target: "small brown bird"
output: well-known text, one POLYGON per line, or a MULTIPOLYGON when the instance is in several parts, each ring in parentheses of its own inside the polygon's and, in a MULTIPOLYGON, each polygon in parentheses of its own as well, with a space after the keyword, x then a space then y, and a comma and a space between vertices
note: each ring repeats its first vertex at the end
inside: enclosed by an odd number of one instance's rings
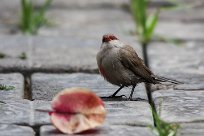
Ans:
POLYGON ((135 88, 137 84, 143 82, 148 83, 157 84, 161 82, 171 82, 177 84, 181 82, 154 75, 148 67, 146 66, 141 58, 139 58, 135 50, 129 45, 127 45, 120 41, 117 37, 112 34, 107 34, 103 36, 102 40, 102 44, 96 58, 100 74, 109 82, 120 87, 113 95, 109 96, 110 97, 116 97, 116 95, 121 89, 125 87, 132 86, 132 90, 130 94, 129 99, 132 99, 132 96, 135 88))

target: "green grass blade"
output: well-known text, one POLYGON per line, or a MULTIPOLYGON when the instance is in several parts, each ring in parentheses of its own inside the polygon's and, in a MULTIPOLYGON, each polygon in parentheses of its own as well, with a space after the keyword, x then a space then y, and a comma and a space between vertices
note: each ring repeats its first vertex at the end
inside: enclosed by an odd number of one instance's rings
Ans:
POLYGON ((152 39, 153 34, 158 22, 159 10, 157 10, 155 14, 148 17, 148 19, 146 25, 146 30, 147 32, 146 35, 147 33, 146 37, 148 41, 151 39, 152 39))

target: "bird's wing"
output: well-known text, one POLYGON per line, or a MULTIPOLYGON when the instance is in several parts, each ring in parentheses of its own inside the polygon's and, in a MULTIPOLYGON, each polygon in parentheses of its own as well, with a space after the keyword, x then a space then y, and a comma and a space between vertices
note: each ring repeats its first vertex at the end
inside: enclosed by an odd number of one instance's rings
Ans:
POLYGON ((145 66, 143 61, 138 56, 134 49, 130 46, 128 45, 126 45, 120 49, 119 52, 119 56, 120 60, 124 67, 125 67, 133 72, 136 76, 141 77, 142 80, 143 78, 146 82, 153 83, 155 82, 153 76, 152 78, 152 73, 149 68, 145 66))

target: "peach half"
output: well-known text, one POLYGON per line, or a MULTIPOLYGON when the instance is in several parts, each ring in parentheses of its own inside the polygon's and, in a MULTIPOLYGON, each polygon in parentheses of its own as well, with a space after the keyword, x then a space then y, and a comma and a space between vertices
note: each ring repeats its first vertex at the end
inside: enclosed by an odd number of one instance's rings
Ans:
POLYGON ((97 128, 95 127, 101 126, 105 119, 106 113, 103 102, 96 94, 87 89, 81 88, 70 88, 62 91, 56 95, 53 99, 51 104, 53 111, 50 112, 50 115, 51 121, 55 127, 59 130, 64 133, 70 134, 79 133, 87 130, 97 128))

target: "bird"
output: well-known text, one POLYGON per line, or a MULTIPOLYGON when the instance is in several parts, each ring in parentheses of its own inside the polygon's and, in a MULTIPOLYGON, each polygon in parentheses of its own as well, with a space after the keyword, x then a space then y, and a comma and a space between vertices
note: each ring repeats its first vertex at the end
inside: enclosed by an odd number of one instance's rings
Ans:
POLYGON ((102 43, 100 47, 100 49, 96 56, 97 63, 99 71, 99 72, 104 78, 106 80, 110 83, 114 85, 119 86, 119 90, 118 88, 111 96, 108 97, 114 98, 112 97, 117 97, 116 95, 122 88, 132 86, 132 89, 129 98, 131 101, 136 86, 137 84, 142 83, 159 84, 162 82, 170 82, 176 84, 182 83, 181 82, 163 77, 155 75, 144 63, 142 59, 141 59, 133 48, 133 47, 120 41, 114 34, 104 34, 102 38, 102 43))

